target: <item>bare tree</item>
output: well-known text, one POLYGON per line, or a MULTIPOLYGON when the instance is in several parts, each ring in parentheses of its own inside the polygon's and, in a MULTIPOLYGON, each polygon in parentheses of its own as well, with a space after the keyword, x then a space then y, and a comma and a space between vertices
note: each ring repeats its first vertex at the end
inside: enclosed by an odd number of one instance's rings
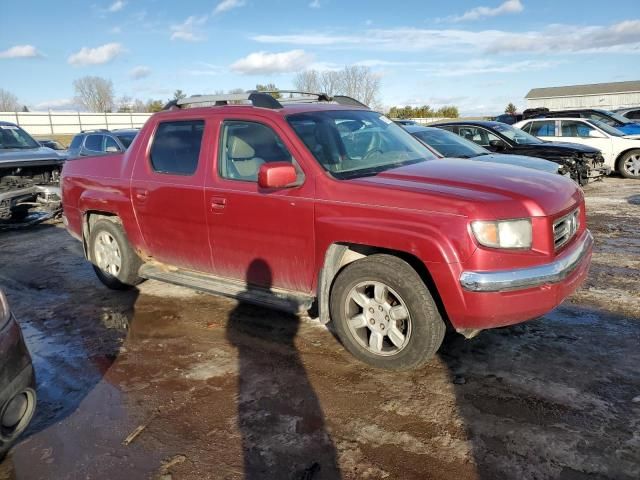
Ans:
POLYGON ((14 112, 20 110, 22 106, 18 102, 18 98, 12 93, 6 90, 0 88, 0 111, 7 112, 14 112))
POLYGON ((294 79, 294 86, 296 90, 306 92, 317 92, 321 91, 319 77, 319 72, 315 70, 308 70, 297 73, 294 79))
POLYGON ((113 83, 109 80, 101 77, 93 76, 85 76, 73 82, 77 102, 83 106, 89 111, 94 112, 111 112, 114 107, 114 100, 113 83))
POLYGON ((374 108, 378 107, 381 84, 381 80, 379 75, 371 71, 370 67, 353 65, 354 66, 345 66, 342 70, 336 71, 329 70, 325 71, 308 70, 297 74, 294 80, 295 88, 302 91, 325 93, 331 96, 338 95, 344 95, 352 97, 367 105, 374 108))

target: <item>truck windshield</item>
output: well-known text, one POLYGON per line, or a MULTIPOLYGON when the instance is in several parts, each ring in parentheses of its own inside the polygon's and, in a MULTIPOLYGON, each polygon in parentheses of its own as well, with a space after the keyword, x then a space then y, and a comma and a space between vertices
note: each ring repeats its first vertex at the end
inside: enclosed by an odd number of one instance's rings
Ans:
POLYGON ((345 179, 376 174, 386 170, 409 164, 435 159, 435 155, 426 147, 402 128, 386 117, 376 112, 355 110, 309 112, 289 115, 288 122, 320 164, 336 178, 345 179))
POLYGON ((19 127, 15 125, 0 125, 0 149, 33 149, 41 147, 31 136, 19 127))

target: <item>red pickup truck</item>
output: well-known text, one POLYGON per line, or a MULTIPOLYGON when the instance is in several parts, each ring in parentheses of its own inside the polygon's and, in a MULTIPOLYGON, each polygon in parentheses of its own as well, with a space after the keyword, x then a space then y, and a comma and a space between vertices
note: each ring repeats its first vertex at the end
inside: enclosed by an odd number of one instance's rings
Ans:
POLYGON ((518 167, 435 158, 428 149, 389 119, 345 97, 308 96, 276 99, 268 94, 255 92, 244 95, 190 97, 151 117, 126 153, 73 160, 64 165, 62 180, 64 217, 68 231, 83 243, 85 252, 102 282, 113 289, 127 288, 151 278, 297 312, 313 309, 324 324, 330 321, 344 346, 358 358, 374 366, 392 369, 415 368, 433 356, 442 342, 447 325, 470 338, 483 329, 527 321, 550 311, 581 284, 589 268, 593 241, 585 221, 585 206, 582 192, 570 179, 518 167))

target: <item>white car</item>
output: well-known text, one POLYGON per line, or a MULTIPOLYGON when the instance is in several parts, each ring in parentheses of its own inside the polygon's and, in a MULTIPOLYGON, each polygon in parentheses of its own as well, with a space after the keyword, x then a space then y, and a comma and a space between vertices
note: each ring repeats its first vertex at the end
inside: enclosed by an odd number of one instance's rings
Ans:
POLYGON ((559 141, 583 144, 600 149, 605 160, 605 165, 618 172, 625 177, 630 178, 640 179, 640 135, 625 135, 617 129, 597 120, 580 118, 543 118, 537 119, 533 118, 517 122, 514 127, 519 128, 532 135, 548 141, 559 141))

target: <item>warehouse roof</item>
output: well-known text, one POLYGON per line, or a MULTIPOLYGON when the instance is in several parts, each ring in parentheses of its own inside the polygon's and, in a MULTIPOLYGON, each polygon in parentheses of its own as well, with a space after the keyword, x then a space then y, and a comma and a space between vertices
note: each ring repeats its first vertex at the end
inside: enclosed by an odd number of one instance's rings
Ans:
POLYGON ((610 94, 619 93, 640 92, 640 81, 625 81, 623 82, 616 82, 592 84, 565 86, 541 88, 534 88, 524 97, 528 99, 556 97, 591 95, 610 94))

